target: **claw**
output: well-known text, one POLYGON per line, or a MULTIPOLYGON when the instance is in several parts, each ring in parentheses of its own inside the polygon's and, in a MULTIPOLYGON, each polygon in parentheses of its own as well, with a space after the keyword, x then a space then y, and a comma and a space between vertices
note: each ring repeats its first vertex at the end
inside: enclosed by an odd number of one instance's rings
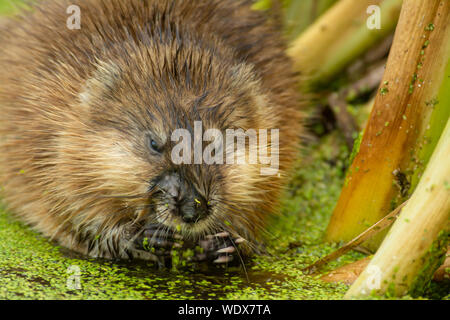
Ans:
POLYGON ((215 235, 213 236, 215 237, 219 237, 217 238, 223 237, 221 238, 226 238, 230 237, 230 234, 227 232, 222 232, 220 233, 219 233, 215 235))
POLYGON ((152 254, 156 257, 160 258, 164 261, 171 256, 174 248, 194 248, 197 244, 202 250, 189 260, 196 262, 208 261, 217 264, 228 264, 234 260, 234 255, 238 254, 236 246, 247 241, 240 237, 233 239, 229 232, 220 232, 213 235, 206 236, 197 243, 186 240, 181 244, 182 236, 172 231, 168 231, 160 225, 150 225, 144 230, 139 238, 135 242, 138 250, 141 250, 145 253, 152 254))
POLYGON ((234 253, 236 251, 234 247, 226 247, 228 248, 224 248, 217 251, 217 253, 221 254, 222 253, 234 253))
POLYGON ((229 232, 221 232, 216 234, 207 236, 203 239, 199 241, 199 245, 203 250, 203 252, 196 255, 194 261, 200 262, 203 261, 209 261, 215 264, 225 264, 233 261, 234 257, 237 253, 236 246, 246 241, 242 238, 232 239, 232 238, 229 232))
POLYGON ((216 264, 221 264, 231 262, 234 258, 233 256, 229 255, 224 255, 226 256, 221 256, 215 260, 212 262, 216 264))

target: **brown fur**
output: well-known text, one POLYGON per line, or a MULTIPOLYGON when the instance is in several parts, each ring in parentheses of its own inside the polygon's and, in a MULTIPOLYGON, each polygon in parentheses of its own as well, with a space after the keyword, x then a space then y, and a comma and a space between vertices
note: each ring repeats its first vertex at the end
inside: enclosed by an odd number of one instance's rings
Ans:
MULTIPOLYGON (((261 14, 251 11, 249 1, 217 0, 75 0, 56 1, 44 1, 7 25, 0 32, 0 181, 5 199, 11 210, 46 236, 56 239, 62 245, 85 254, 110 258, 140 256, 130 244, 134 234, 152 217, 153 212, 144 208, 149 202, 149 197, 138 197, 148 192, 148 182, 169 167, 173 168, 166 156, 157 159, 149 152, 144 132, 150 130, 164 142, 170 139, 171 130, 201 118, 205 128, 280 128, 280 168, 285 173, 296 154, 300 132, 300 115, 295 83, 280 35, 261 14), (71 3, 81 6, 81 30, 69 30, 66 26, 66 9, 71 3)), ((275 212, 285 176, 260 176, 258 165, 225 165, 218 167, 202 166, 196 168, 178 167, 214 202, 211 215, 203 222, 191 227, 181 223, 183 236, 193 238, 226 229, 249 240, 256 239, 269 214, 275 212), (224 221, 231 221, 231 227, 224 226, 224 221)), ((170 217, 165 223, 169 229, 181 224, 176 217, 170 217)))

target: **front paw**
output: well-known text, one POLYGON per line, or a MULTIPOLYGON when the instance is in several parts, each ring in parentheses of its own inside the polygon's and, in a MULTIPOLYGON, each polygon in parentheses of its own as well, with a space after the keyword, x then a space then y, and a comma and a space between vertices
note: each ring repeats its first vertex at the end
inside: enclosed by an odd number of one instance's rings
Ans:
POLYGON ((181 237, 171 230, 169 230, 164 226, 160 224, 154 224, 147 226, 135 240, 135 244, 138 249, 151 253, 158 257, 170 257, 172 249, 181 247, 180 240, 181 237))
POLYGON ((216 264, 226 264, 232 262, 237 256, 238 258, 240 254, 238 249, 239 245, 246 241, 242 238, 234 238, 227 232, 224 232, 213 235, 210 235, 200 240, 198 244, 201 252, 196 254, 193 259, 194 261, 199 262, 207 261, 216 264))

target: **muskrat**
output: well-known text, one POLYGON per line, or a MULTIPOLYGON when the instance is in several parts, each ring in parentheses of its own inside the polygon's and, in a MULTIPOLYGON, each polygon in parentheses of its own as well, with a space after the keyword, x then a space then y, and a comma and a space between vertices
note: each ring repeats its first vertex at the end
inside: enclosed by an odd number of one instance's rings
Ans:
POLYGON ((265 14, 251 10, 251 1, 229 0, 56 0, 39 2, 4 24, 0 32, 0 178, 3 198, 12 212, 44 235, 81 254, 111 259, 145 259, 157 261, 181 241, 193 246, 200 244, 204 251, 195 257, 200 260, 205 259, 218 263, 231 261, 237 243, 242 253, 251 253, 255 243, 259 242, 269 216, 277 211, 280 194, 300 141, 302 115, 296 80, 280 32, 265 14), (279 172, 271 175, 260 174, 262 163, 215 163, 175 164, 171 156, 175 143, 170 139, 174 131, 183 128, 194 134, 195 123, 200 123, 204 129, 214 128, 221 132, 230 129, 266 129, 279 129, 279 151, 274 150, 270 141, 258 146, 272 148, 272 153, 278 152, 279 172), (68 28, 68 6, 79 6, 80 28, 68 28))

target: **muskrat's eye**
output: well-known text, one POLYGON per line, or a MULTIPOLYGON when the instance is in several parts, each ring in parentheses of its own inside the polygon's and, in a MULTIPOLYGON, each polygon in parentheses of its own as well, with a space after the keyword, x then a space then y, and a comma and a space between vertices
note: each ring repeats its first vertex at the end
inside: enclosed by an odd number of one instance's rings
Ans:
POLYGON ((159 153, 162 152, 162 148, 163 149, 155 140, 151 139, 150 142, 150 146, 152 150, 159 153))

